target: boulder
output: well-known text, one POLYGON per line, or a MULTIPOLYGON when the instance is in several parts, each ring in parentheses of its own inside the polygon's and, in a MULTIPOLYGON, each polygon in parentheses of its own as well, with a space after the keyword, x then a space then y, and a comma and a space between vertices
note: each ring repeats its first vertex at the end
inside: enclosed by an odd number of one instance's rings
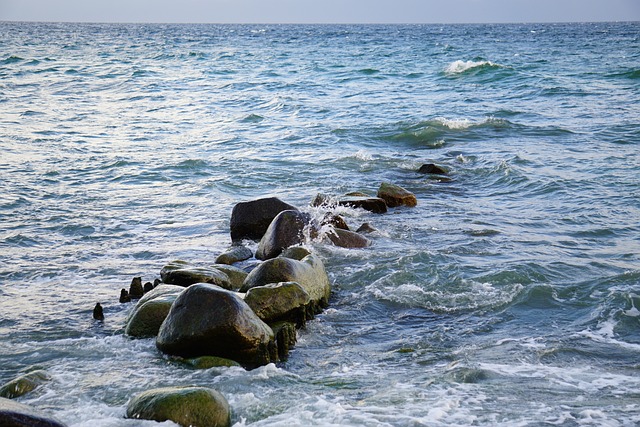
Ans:
POLYGON ((225 289, 232 289, 232 285, 228 276, 217 268, 195 267, 183 261, 178 260, 170 263, 161 269, 161 275, 162 281, 167 284, 171 284, 186 287, 196 283, 209 283, 217 285, 225 289))
POLYGON ((337 228, 335 228, 326 233, 326 238, 330 240, 334 245, 345 248, 362 248, 366 247, 371 246, 372 242, 367 238, 359 233, 337 228))
POLYGON ((209 369, 215 367, 241 367, 240 364, 232 360, 214 356, 201 356, 201 357, 186 359, 182 359, 182 362, 196 369, 209 369))
POLYGON ((147 338, 157 336, 161 325, 168 314, 171 306, 180 293, 184 291, 185 287, 174 285, 162 284, 146 294, 138 302, 126 321, 125 334, 135 338, 147 338))
POLYGON ((340 216, 336 214, 330 213, 332 212, 327 212, 324 216, 321 222, 322 225, 329 225, 340 229, 349 230, 349 227, 345 220, 340 216))
POLYGON ((155 344, 162 353, 188 358, 203 356, 217 356, 233 360, 248 368, 256 367, 270 362, 275 350, 273 346, 274 335, 270 327, 264 323, 238 295, 212 284, 198 283, 189 287, 177 297, 160 329, 155 344))
POLYGON ((257 240, 261 239, 274 218, 281 212, 287 210, 297 210, 297 208, 284 202, 279 199, 274 197, 270 197, 247 202, 242 202, 235 205, 232 211, 230 225, 230 232, 232 241, 235 242, 245 239, 257 240))
POLYGON ((250 259, 253 255, 252 251, 248 248, 244 246, 240 245, 234 245, 223 253, 218 256, 215 261, 216 264, 224 264, 231 265, 235 263, 250 259))
POLYGON ((8 399, 0 397, 0 426, 7 427, 66 427, 64 424, 40 411, 27 405, 8 399))
POLYGON ((419 173, 428 174, 443 175, 447 175, 448 173, 445 169, 432 163, 428 163, 430 164, 423 164, 418 170, 419 173))
POLYGON ((202 387, 168 387, 150 390, 139 394, 132 398, 128 404, 126 412, 126 418, 152 420, 160 422, 169 420, 183 427, 193 426, 198 427, 228 427, 231 422, 231 411, 228 403, 224 396, 214 389, 202 387))
MULTIPOLYGON (((12 399, 22 396, 32 391, 42 384, 50 380, 51 378, 44 370, 36 370, 20 376, 9 382, 0 388, 0 397, 12 399)), ((0 425, 2 425, 1 421, 0 425)))
POLYGON ((346 206, 354 208, 361 208, 369 211, 375 213, 387 213, 387 206, 385 202, 382 198, 377 197, 361 196, 344 196, 338 200, 338 205, 342 206, 346 206))
POLYGON ((387 206, 391 207, 404 206, 413 207, 417 205, 417 200, 414 194, 397 185, 383 182, 380 186, 377 195, 386 202, 387 206))
POLYGON ((273 283, 286 282, 297 282, 308 294, 316 312, 327 306, 330 294, 330 282, 322 262, 315 254, 311 254, 299 261, 294 259, 283 257, 279 257, 268 260, 264 262, 252 271, 247 277, 240 291, 247 292, 252 288, 273 283))
POLYGON ((301 246, 293 246, 284 250, 280 256, 300 261, 312 253, 309 250, 301 246))
POLYGON ((211 267, 222 272, 228 277, 231 285, 231 290, 239 290, 241 287, 248 273, 242 269, 231 265, 223 264, 216 264, 211 267))
POLYGON ((138 299, 142 297, 144 293, 141 277, 134 277, 131 282, 129 291, 129 295, 131 299, 138 299))
POLYGON ((309 230, 310 237, 313 238, 317 231, 317 227, 308 213, 304 213, 297 210, 287 210, 278 214, 271 223, 259 243, 255 256, 257 259, 264 260, 274 258, 282 253, 283 250, 291 246, 302 244, 305 240, 305 230, 309 230))
POLYGON ((305 322, 305 307, 309 304, 310 300, 309 294, 296 282, 280 282, 254 287, 248 290, 244 300, 258 316, 261 319, 267 323, 282 320, 287 320, 303 326, 305 322))
POLYGON ((358 233, 371 233, 377 231, 374 227, 369 224, 371 223, 365 222, 355 231, 358 233))

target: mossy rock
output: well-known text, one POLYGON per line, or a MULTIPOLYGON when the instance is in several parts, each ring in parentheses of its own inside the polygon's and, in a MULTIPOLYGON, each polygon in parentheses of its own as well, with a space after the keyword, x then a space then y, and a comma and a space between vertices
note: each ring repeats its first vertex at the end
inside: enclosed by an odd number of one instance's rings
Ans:
POLYGON ((216 264, 222 264, 231 265, 235 263, 250 259, 253 255, 252 251, 248 248, 244 246, 240 245, 235 245, 230 248, 223 253, 218 256, 215 261, 216 264))
POLYGON ((212 356, 203 356, 198 358, 183 359, 182 362, 196 369, 207 369, 215 367, 241 367, 240 364, 232 360, 220 357, 212 356))
POLYGON ((42 384, 52 379, 44 370, 36 370, 16 378, 0 388, 0 397, 12 399, 22 396, 34 390, 42 384))
POLYGON ((241 288, 244 281, 248 273, 240 268, 225 264, 216 264, 212 266, 212 267, 226 274, 229 279, 231 286, 231 290, 238 290, 241 288))
POLYGON ((297 342, 296 327, 295 323, 284 321, 269 324, 273 331, 276 339, 276 343, 279 361, 287 361, 290 351, 297 342))
POLYGON ((225 397, 217 391, 209 388, 201 387, 169 387, 150 390, 136 395, 127 405, 126 418, 152 420, 160 422, 169 420, 184 427, 228 427, 231 422, 231 410, 225 397))
POLYGON ((179 294, 183 292, 186 288, 175 285, 161 284, 148 293, 141 299, 140 299, 127 319, 125 330, 125 334, 135 338, 147 338, 157 336, 159 330, 161 325, 167 316, 173 303, 179 294))
POLYGON ((232 290, 232 285, 228 276, 217 268, 197 267, 182 261, 173 261, 162 268, 161 273, 162 281, 167 284, 172 284, 180 286, 187 287, 196 283, 207 283, 214 284, 228 290, 232 290))
POLYGON ((417 205, 417 200, 415 195, 407 190, 397 185, 384 182, 380 185, 377 195, 386 202, 387 206, 392 207, 404 206, 413 207, 417 205))
POLYGON ((248 290, 244 300, 258 316, 260 318, 267 323, 273 322, 277 320, 288 320, 293 322, 302 326, 305 322, 305 306, 309 305, 310 299, 309 295, 297 282, 283 282, 275 284, 269 284, 262 286, 254 287, 248 290))
POLYGON ((256 259, 264 260, 274 258, 281 254, 286 248, 302 244, 306 241, 306 235, 313 239, 317 234, 318 226, 310 214, 294 210, 288 210, 280 213, 274 218, 260 241, 255 254, 256 259))

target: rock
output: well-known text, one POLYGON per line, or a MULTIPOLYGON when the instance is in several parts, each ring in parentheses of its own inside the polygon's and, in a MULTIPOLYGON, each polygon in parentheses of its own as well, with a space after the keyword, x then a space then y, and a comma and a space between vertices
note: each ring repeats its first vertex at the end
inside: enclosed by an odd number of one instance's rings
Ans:
POLYGON ((144 285, 143 290, 144 294, 148 293, 149 292, 154 289, 154 287, 153 283, 149 282, 146 282, 144 285))
POLYGON ((346 196, 338 199, 338 205, 364 209, 374 213, 383 213, 387 212, 387 206, 384 200, 378 197, 360 196, 346 196))
POLYGON ((231 411, 228 403, 222 394, 213 389, 202 387, 169 387, 150 390, 136 395, 127 405, 126 418, 152 420, 160 422, 169 420, 184 427, 192 426, 197 427, 228 427, 231 422, 231 411))
POLYGON ((233 360, 227 359, 221 357, 209 356, 196 357, 198 358, 183 359, 182 362, 196 369, 209 369, 215 367, 241 367, 241 365, 233 360))
POLYGON ((253 255, 252 251, 248 248, 244 246, 240 245, 235 245, 230 248, 226 251, 217 257, 215 261, 216 264, 224 264, 231 265, 235 263, 250 259, 253 255))
POLYGON ((230 232, 232 241, 235 242, 245 239, 257 240, 261 239, 274 218, 281 212, 287 210, 297 210, 297 208, 284 202, 279 199, 274 197, 270 197, 247 202, 242 202, 235 205, 232 211, 230 225, 230 232))
POLYGON ((287 210, 278 214, 271 223, 260 241, 255 256, 257 259, 264 260, 274 258, 282 253, 283 250, 291 246, 299 245, 305 241, 305 229, 313 237, 317 232, 317 227, 312 220, 311 215, 295 210, 287 210))
MULTIPOLYGON (((0 388, 0 397, 12 399, 22 396, 32 391, 45 382, 50 380, 51 378, 44 370, 36 370, 18 377, 1 387, 0 388)), ((1 421, 0 425, 2 425, 1 421)))
POLYGON ((129 295, 131 299, 138 299, 142 297, 144 293, 142 284, 141 277, 134 277, 132 280, 129 291, 129 295))
POLYGON ((428 174, 444 175, 448 175, 448 172, 443 168, 434 164, 430 163, 428 164, 423 164, 418 170, 419 173, 428 174))
POLYGON ((196 267, 189 264, 183 261, 178 260, 170 263, 161 269, 161 275, 162 281, 167 284, 172 284, 186 287, 196 283, 209 283, 214 284, 226 289, 232 289, 232 285, 228 276, 219 270, 214 268, 196 267))
POLYGON ((282 321, 270 324, 276 338, 276 342, 278 355, 278 359, 281 361, 287 360, 290 349, 297 343, 296 329, 296 325, 290 322, 282 321))
POLYGON ((235 267, 231 265, 223 264, 216 264, 211 267, 226 274, 229 279, 231 286, 231 290, 235 291, 240 289, 248 273, 242 269, 235 267))
POLYGON ((267 323, 283 320, 287 320, 295 323, 300 326, 305 325, 305 307, 309 304, 310 300, 309 294, 296 282, 280 282, 254 287, 248 290, 244 300, 258 316, 262 320, 267 323))
POLYGON ((5 427, 65 427, 65 425, 57 420, 34 408, 18 402, 0 397, 0 426, 5 427))
POLYGON ((359 233, 341 229, 335 227, 334 229, 326 233, 326 237, 335 245, 339 247, 348 248, 362 248, 366 247, 371 246, 372 242, 368 239, 359 233))
POLYGON ((155 280, 154 278, 153 286, 154 288, 161 284, 163 282, 160 279, 156 278, 155 280))
POLYGON ((336 205, 336 201, 331 198, 331 197, 327 195, 319 192, 311 202, 310 205, 314 207, 330 206, 334 206, 336 205))
POLYGON ((374 227, 372 227, 368 222, 364 222, 356 231, 358 233, 371 233, 377 231, 374 227))
POLYGON ((123 288, 121 291, 119 301, 120 303, 124 303, 131 302, 131 298, 128 291, 127 290, 123 288))
POLYGON ((372 197, 368 194, 363 192, 357 191, 353 191, 355 192, 350 192, 345 194, 345 196, 350 197, 366 197, 364 198, 372 197))
POLYGON ((324 216, 321 222, 322 225, 330 225, 336 228, 347 230, 349 230, 348 224, 346 222, 341 216, 334 214, 328 211, 324 216))
POLYGON ((417 200, 414 194, 397 185, 383 182, 380 186, 377 195, 384 200, 389 207, 406 206, 413 207, 417 205, 417 200))
POLYGON ((178 295, 186 289, 180 286, 174 285, 164 284, 155 288, 140 299, 127 319, 125 329, 125 334, 135 338, 146 338, 158 336, 157 335, 161 325, 167 316, 172 305, 178 295))
POLYGON ((97 303, 94 308, 93 311, 93 317, 94 319, 99 321, 103 321, 104 319, 103 309, 100 303, 97 303))
POLYGON ((275 353, 273 332, 238 295, 211 284, 199 283, 189 287, 177 297, 160 329, 156 341, 157 348, 164 353, 187 358, 203 356, 216 356, 231 359, 248 368, 252 368, 269 363, 275 353))
POLYGON ((286 282, 297 282, 308 294, 317 311, 327 306, 330 294, 330 282, 322 262, 316 255, 311 254, 299 261, 291 258, 279 257, 268 260, 264 262, 252 271, 247 277, 240 292, 247 292, 252 288, 273 283, 286 282))
POLYGON ((293 246, 284 250, 280 256, 300 261, 312 253, 309 250, 301 246, 293 246))

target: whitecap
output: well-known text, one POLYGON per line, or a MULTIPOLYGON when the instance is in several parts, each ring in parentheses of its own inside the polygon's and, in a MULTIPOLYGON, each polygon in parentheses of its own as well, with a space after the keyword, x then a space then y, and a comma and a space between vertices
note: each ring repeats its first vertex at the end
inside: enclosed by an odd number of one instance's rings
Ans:
POLYGON ((500 65, 494 63, 490 61, 468 61, 456 60, 448 65, 445 69, 445 74, 461 74, 466 72, 470 70, 487 67, 503 67, 500 65))

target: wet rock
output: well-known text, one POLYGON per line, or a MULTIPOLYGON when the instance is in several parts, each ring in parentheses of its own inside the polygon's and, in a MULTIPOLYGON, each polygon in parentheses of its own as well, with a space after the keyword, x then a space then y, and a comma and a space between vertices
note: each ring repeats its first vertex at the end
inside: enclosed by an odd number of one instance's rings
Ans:
POLYGON ((99 321, 103 321, 104 319, 103 309, 100 303, 96 303, 96 304, 93 310, 93 317, 94 319, 99 321))
POLYGON ((134 338, 146 338, 158 336, 157 335, 161 325, 167 316, 172 305, 178 295, 186 289, 180 286, 174 285, 164 284, 155 288, 140 299, 127 319, 125 329, 125 334, 134 338))
POLYGON ((215 261, 216 264, 224 264, 231 265, 238 262, 244 261, 251 258, 253 255, 252 251, 248 248, 244 246, 240 245, 235 245, 230 248, 223 253, 218 256, 215 261))
POLYGON ((270 197, 247 202, 242 202, 235 205, 232 211, 230 225, 230 232, 232 241, 235 242, 245 239, 257 240, 261 239, 274 218, 281 212, 287 210, 297 210, 297 208, 284 202, 279 199, 274 197, 270 197))
POLYGON ((340 216, 332 213, 328 211, 324 216, 321 222, 322 225, 329 225, 339 229, 349 230, 349 227, 345 220, 340 216))
POLYGON ((227 359, 221 357, 209 356, 196 357, 198 358, 183 359, 182 362, 196 369, 209 369, 215 367, 241 367, 241 365, 233 360, 227 359))
POLYGON ((228 276, 217 268, 195 267, 183 261, 178 260, 170 263, 161 269, 161 275, 162 281, 166 284, 172 284, 186 287, 196 283, 209 283, 217 285, 225 289, 232 289, 232 285, 228 276))
POLYGON ((148 293, 149 292, 154 289, 154 287, 153 283, 149 282, 146 282, 144 285, 143 290, 144 294, 148 293))
POLYGON ((296 210, 287 210, 278 214, 271 223, 260 241, 255 256, 257 259, 264 260, 274 258, 282 253, 283 250, 291 246, 298 245, 306 241, 305 233, 309 233, 311 238, 317 234, 317 224, 314 223, 310 215, 296 210))
POLYGON ((271 323, 280 320, 286 320, 301 326, 305 325, 305 307, 309 304, 310 300, 309 294, 296 282, 280 282, 254 287, 248 290, 244 300, 258 316, 262 320, 267 323, 271 323))
POLYGON ((247 292, 252 288, 269 284, 283 282, 297 282, 308 294, 317 311, 327 306, 330 294, 330 282, 322 262, 315 254, 311 254, 299 261, 294 259, 283 257, 279 257, 268 260, 264 262, 252 271, 247 277, 240 292, 247 292))
POLYGON ((138 299, 142 297, 144 293, 144 292, 142 284, 141 277, 134 277, 130 285, 129 291, 129 295, 131 299, 138 299))
POLYGON ((124 303, 131 302, 131 298, 128 291, 127 290, 123 288, 121 291, 119 301, 120 303, 124 303))
POLYGON ((218 427, 228 427, 231 422, 231 411, 228 403, 222 394, 213 389, 202 387, 169 387, 150 390, 136 395, 127 405, 126 418, 152 420, 160 422, 169 420, 183 427, 193 426, 218 427))
POLYGON ((299 261, 303 259, 312 253, 309 250, 301 246, 293 246, 284 250, 280 256, 282 257, 294 259, 299 261))
POLYGON ((380 186, 377 195, 386 202, 387 206, 391 207, 406 206, 413 207, 417 205, 417 200, 414 194, 397 185, 383 182, 380 186))
POLYGON ((344 196, 337 201, 340 206, 346 206, 354 208, 361 208, 374 213, 387 213, 387 205, 383 199, 378 197, 360 196, 344 196))
POLYGON ((335 245, 339 247, 348 248, 362 248, 366 247, 371 246, 372 242, 364 236, 356 232, 354 232, 337 228, 334 229, 326 233, 325 237, 331 241, 335 245))
POLYGON ((155 280, 154 278, 153 286, 154 288, 161 284, 163 282, 160 279, 156 278, 155 280))
POLYGON ((239 296, 212 284, 198 283, 187 288, 176 299, 160 329, 156 341, 157 348, 164 353, 187 358, 203 356, 216 356, 231 359, 248 368, 252 368, 269 363, 273 354, 274 337, 271 328, 263 322, 239 296))
POLYGON ((428 163, 430 164, 423 164, 418 170, 419 173, 427 174, 444 175, 448 175, 448 171, 443 168, 432 163, 428 163))
POLYGON ((370 223, 366 222, 365 222, 355 231, 358 233, 371 233, 377 231, 375 228, 370 225, 370 223))
POLYGON ((211 267, 222 272, 229 278, 231 286, 230 290, 236 291, 240 289, 248 273, 242 269, 231 265, 223 264, 216 264, 211 267))
POLYGON ((65 427, 65 425, 57 420, 34 408, 24 404, 8 399, 0 397, 0 426, 7 427, 65 427))
POLYGON ((278 361, 284 361, 288 358, 290 350, 297 343, 296 329, 296 325, 290 322, 282 321, 270 324, 270 326, 274 332, 276 342, 278 357, 278 361))
MULTIPOLYGON (((42 384, 50 380, 51 378, 44 370, 36 370, 18 377, 1 387, 0 388, 0 397, 12 399, 22 396, 34 390, 42 384)), ((2 425, 1 421, 0 425, 2 425)))
POLYGON ((336 201, 329 196, 325 194, 319 192, 311 202, 310 205, 314 207, 323 207, 334 206, 336 205, 336 201))

